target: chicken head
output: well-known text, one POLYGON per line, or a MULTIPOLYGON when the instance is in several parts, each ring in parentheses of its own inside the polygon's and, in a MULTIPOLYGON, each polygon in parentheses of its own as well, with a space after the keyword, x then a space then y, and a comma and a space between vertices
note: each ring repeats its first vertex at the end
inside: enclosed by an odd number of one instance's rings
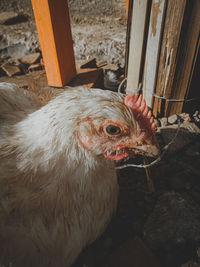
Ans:
MULTIPOLYGON (((135 94, 130 94, 125 97, 123 103, 119 103, 119 108, 121 108, 121 113, 119 117, 117 112, 109 119, 109 112, 107 118, 93 118, 89 116, 83 119, 80 124, 80 128, 78 132, 78 138, 83 147, 89 151, 98 155, 104 155, 104 157, 114 160, 120 160, 129 156, 133 153, 136 154, 140 154, 150 156, 154 156, 158 155, 159 151, 155 136, 155 126, 151 112, 148 108, 145 101, 141 95, 135 94)), ((104 108, 109 110, 109 106, 104 108)))

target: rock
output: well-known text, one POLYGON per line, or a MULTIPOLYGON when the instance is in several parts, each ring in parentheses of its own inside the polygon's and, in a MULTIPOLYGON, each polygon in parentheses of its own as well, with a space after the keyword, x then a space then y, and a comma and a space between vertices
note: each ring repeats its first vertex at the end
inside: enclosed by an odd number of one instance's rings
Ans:
POLYGON ((8 62, 7 62, 2 65, 1 66, 1 67, 6 74, 10 77, 14 75, 20 74, 21 73, 21 69, 16 65, 14 65, 8 62))
POLYGON ((43 67, 41 64, 42 63, 35 63, 37 64, 33 64, 29 66, 28 70, 31 71, 41 70, 43 67))
POLYGON ((130 267, 134 266, 139 267, 161 267, 161 265, 157 259, 148 248, 140 238, 136 237, 134 239, 130 239, 126 241, 117 249, 114 252, 109 258, 107 262, 104 266, 105 267, 125 267, 123 266, 130 267))
POLYGON ((22 57, 26 55, 28 51, 26 47, 27 46, 19 43, 14 45, 8 46, 4 47, 6 48, 0 49, 0 55, 1 59, 3 62, 7 61, 8 58, 13 59, 11 60, 16 59, 17 59, 22 57))
POLYGON ((13 65, 15 65, 19 66, 20 64, 20 60, 19 62, 18 58, 13 57, 15 58, 10 58, 7 62, 13 65))
POLYGON ((191 120, 190 115, 187 113, 182 113, 178 116, 185 122, 190 122, 191 120))
POLYGON ((24 14, 21 13, 19 14, 15 12, 11 11, 8 11, 0 13, 0 24, 9 25, 15 24, 23 22, 26 22, 28 20, 28 16, 24 14))
POLYGON ((154 209, 152 213, 147 220, 144 226, 144 238, 151 249, 156 250, 161 256, 162 260, 165 261, 167 266, 179 266, 185 262, 187 262, 193 256, 196 246, 200 240, 200 206, 196 204, 193 200, 189 195, 172 192, 167 192, 160 196, 154 209), (177 262, 177 265, 172 265, 175 258, 177 262))
POLYGON ((160 196, 155 207, 153 213, 149 217, 144 227, 144 236, 151 248, 166 248, 173 247, 173 245, 179 245, 187 243, 187 241, 198 242, 200 241, 200 207, 189 196, 174 192, 167 192, 160 196))
MULTIPOLYGON (((195 123, 189 122, 185 122, 181 124, 180 129, 177 136, 174 141, 175 142, 172 142, 167 151, 170 153, 173 153, 180 150, 189 145, 194 143, 194 138, 197 138, 200 133, 200 130, 195 123)), ((170 143, 176 135, 177 134, 178 124, 173 124, 175 125, 171 125, 163 127, 158 127, 157 133, 158 137, 162 140, 163 145, 166 145, 170 143)), ((188 146, 187 149, 189 148, 188 146)))
POLYGON ((119 84, 118 83, 118 78, 116 72, 115 72, 111 70, 106 70, 104 73, 104 86, 107 90, 108 89, 115 91, 117 90, 119 84))
POLYGON ((80 66, 81 69, 90 68, 97 68, 96 59, 97 58, 92 58, 94 59, 90 59, 88 60, 83 62, 80 66))
POLYGON ((185 121, 187 122, 184 122, 181 126, 181 128, 187 130, 190 134, 199 135, 200 133, 200 128, 193 122, 185 121))
POLYGON ((104 74, 104 87, 111 90, 116 91, 118 90, 118 87, 121 81, 124 77, 124 67, 120 67, 122 66, 120 64, 116 65, 112 64, 108 64, 103 68, 104 74))
POLYGON ((178 116, 175 114, 169 117, 168 118, 168 123, 173 124, 175 124, 177 122, 178 116))
POLYGON ((18 17, 18 14, 17 13, 12 11, 7 11, 9 12, 1 12, 0 15, 0 24, 8 24, 14 20, 18 17))
POLYGON ((102 68, 107 71, 110 70, 108 71, 113 71, 114 72, 118 70, 118 66, 114 64, 107 64, 102 68))
POLYGON ((199 116, 200 115, 200 111, 196 110, 193 115, 194 116, 199 116))
POLYGON ((199 123, 200 122, 200 118, 198 116, 194 116, 194 118, 195 122, 199 123))
POLYGON ((164 127, 168 125, 168 121, 166 117, 164 117, 160 119, 161 128, 162 127, 164 127))
POLYGON ((24 64, 31 65, 35 63, 39 60, 41 56, 40 53, 31 53, 33 54, 26 55, 20 58, 19 61, 24 64))
POLYGON ((196 110, 198 111, 194 111, 196 112, 193 114, 193 117, 196 122, 200 122, 200 111, 196 110))
POLYGON ((182 264, 181 267, 200 267, 200 264, 197 263, 192 261, 189 261, 189 262, 182 264))

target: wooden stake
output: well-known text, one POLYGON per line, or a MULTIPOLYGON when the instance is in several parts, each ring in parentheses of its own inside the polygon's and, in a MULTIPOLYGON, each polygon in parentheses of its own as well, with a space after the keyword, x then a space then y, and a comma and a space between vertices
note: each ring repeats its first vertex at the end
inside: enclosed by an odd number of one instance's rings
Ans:
POLYGON ((126 14, 128 18, 129 6, 129 0, 126 0, 126 14))
POLYGON ((75 76, 76 72, 74 55, 73 46, 70 23, 69 12, 67 2, 66 0, 32 0, 32 4, 39 37, 41 47, 47 76, 48 84, 51 86, 55 86, 60 87, 64 85, 68 82, 75 76))

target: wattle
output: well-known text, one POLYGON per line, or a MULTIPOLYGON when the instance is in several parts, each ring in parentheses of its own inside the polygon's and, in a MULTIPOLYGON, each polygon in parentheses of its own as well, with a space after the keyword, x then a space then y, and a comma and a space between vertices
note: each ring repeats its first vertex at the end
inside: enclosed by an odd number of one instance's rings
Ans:
POLYGON ((124 152, 120 153, 115 151, 115 152, 110 153, 112 154, 104 153, 104 157, 107 158, 114 160, 120 160, 124 158, 128 157, 128 152, 124 152))

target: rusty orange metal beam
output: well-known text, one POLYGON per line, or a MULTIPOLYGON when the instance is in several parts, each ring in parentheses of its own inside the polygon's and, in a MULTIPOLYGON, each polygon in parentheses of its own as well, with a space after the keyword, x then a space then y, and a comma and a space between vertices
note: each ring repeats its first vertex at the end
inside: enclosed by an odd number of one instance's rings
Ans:
POLYGON ((76 74, 75 60, 74 57, 73 44, 71 30, 69 14, 68 5, 66 0, 31 0, 38 32, 43 57, 47 76, 48 84, 51 86, 55 86, 60 87, 64 85, 72 79, 76 74))

